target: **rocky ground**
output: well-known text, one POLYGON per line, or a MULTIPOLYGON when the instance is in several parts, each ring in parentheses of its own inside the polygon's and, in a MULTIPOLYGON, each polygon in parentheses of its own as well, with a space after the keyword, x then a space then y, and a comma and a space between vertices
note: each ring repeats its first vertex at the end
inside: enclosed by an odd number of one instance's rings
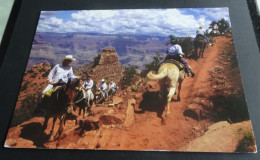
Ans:
MULTIPOLYGON (((9 129, 5 146, 21 148, 55 148, 78 149, 126 150, 155 150, 186 151, 219 152, 235 152, 239 143, 243 138, 241 132, 252 131, 251 124, 247 112, 239 70, 237 65, 232 37, 223 37, 216 38, 216 41, 213 47, 207 47, 203 58, 196 60, 187 60, 196 74, 194 78, 186 77, 182 86, 180 103, 176 101, 174 95, 171 105, 171 113, 164 124, 160 116, 163 110, 158 103, 158 94, 159 88, 156 81, 146 82, 143 78, 130 87, 138 89, 136 90, 127 89, 119 91, 112 101, 99 105, 93 106, 91 116, 84 118, 79 115, 76 119, 68 120, 65 126, 61 140, 48 141, 48 137, 51 127, 52 120, 49 120, 48 127, 44 132, 41 127, 44 120, 42 117, 35 117, 19 125, 9 129)), ((255 152, 254 145, 246 151, 255 152)), ((58 122, 55 123, 55 133, 58 127, 58 122)))

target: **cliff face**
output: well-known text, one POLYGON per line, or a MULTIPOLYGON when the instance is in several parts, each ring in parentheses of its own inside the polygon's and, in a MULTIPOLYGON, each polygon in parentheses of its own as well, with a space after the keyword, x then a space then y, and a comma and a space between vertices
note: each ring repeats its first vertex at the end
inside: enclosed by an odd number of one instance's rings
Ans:
POLYGON ((81 67, 76 70, 75 69, 75 74, 78 75, 80 75, 83 79, 87 79, 86 78, 87 73, 92 75, 92 79, 98 83, 101 79, 105 79, 107 81, 113 81, 116 83, 117 83, 122 79, 123 75, 125 69, 124 68, 120 63, 118 59, 118 55, 115 50, 116 49, 109 48, 105 48, 107 49, 104 49, 99 53, 97 57, 94 57, 94 63, 89 64, 81 67))

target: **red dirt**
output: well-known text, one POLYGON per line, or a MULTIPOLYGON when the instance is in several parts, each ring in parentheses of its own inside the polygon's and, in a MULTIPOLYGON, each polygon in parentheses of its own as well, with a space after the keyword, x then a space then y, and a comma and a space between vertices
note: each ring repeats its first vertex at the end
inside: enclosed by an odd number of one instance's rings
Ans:
MULTIPOLYGON (((156 106, 144 107, 141 112, 138 102, 135 107, 134 122, 132 126, 124 127, 121 125, 107 125, 102 126, 97 130, 86 131, 81 133, 78 125, 75 125, 74 121, 68 121, 65 126, 64 133, 66 135, 57 146, 57 141, 49 142, 46 139, 47 134, 49 133, 52 121, 49 119, 48 127, 46 131, 37 136, 35 135, 40 133, 39 125, 43 123, 43 118, 36 117, 27 122, 23 126, 27 126, 27 130, 22 126, 10 128, 7 138, 6 145, 13 147, 25 147, 34 148, 32 147, 57 148, 84 149, 127 150, 168 150, 175 151, 184 146, 197 137, 202 135, 207 127, 213 123, 210 119, 197 120, 184 116, 184 112, 187 108, 187 105, 192 104, 193 100, 201 94, 207 95, 203 97, 208 97, 214 93, 210 80, 209 69, 213 66, 219 65, 215 61, 218 57, 226 43, 230 42, 231 38, 219 37, 213 47, 206 47, 204 57, 196 61, 187 59, 189 63, 196 75, 194 78, 187 77, 183 82, 181 93, 181 102, 171 101, 171 111, 170 115, 167 119, 165 124, 162 124, 161 119, 158 115, 160 111, 156 106), (34 141, 33 145, 27 141, 34 141), (194 129, 199 129, 199 131, 194 131, 194 129), (21 132, 25 133, 21 137, 21 132), (24 146, 20 146, 21 142, 24 146), (37 138, 32 138, 36 136, 37 138)), ((123 114, 127 108, 120 110, 120 107, 114 107, 114 111, 123 114)), ((150 105, 156 104, 156 99, 150 98, 150 105)), ((154 93, 158 91, 158 87, 154 87, 154 93)), ((155 84, 157 82, 148 82, 151 84, 155 84)), ((58 126, 56 123, 56 132, 58 126)), ((173 99, 177 99, 175 95, 173 99)))

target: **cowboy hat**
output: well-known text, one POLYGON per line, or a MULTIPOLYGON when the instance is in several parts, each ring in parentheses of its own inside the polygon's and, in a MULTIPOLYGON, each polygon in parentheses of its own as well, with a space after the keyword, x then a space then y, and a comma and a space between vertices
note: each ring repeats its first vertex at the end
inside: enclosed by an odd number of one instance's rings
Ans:
POLYGON ((203 28, 202 24, 200 27, 199 25, 199 29, 202 29, 203 28))
POLYGON ((74 56, 70 55, 66 55, 63 59, 62 57, 62 61, 67 60, 75 61, 76 59, 72 57, 74 56))
POLYGON ((101 82, 104 82, 106 80, 102 79, 101 82))
POLYGON ((91 77, 91 74, 87 74, 87 77, 91 77))

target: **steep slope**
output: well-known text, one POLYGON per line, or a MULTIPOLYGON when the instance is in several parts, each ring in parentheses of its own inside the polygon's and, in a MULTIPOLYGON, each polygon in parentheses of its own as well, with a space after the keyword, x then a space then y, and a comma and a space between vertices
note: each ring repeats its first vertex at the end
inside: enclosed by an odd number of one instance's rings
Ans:
MULTIPOLYGON (((188 150, 189 143, 199 137, 203 136, 213 123, 224 121, 231 123, 244 121, 249 119, 248 115, 239 71, 238 67, 232 38, 223 36, 218 38, 213 47, 206 48, 204 58, 197 60, 187 60, 196 74, 195 78, 185 78, 181 92, 181 98, 180 102, 175 101, 176 97, 174 96, 170 106, 171 114, 163 125, 160 116, 164 108, 159 107, 158 92, 160 90, 156 81, 151 81, 146 84, 144 80, 140 79, 135 85, 139 86, 139 92, 134 92, 128 89, 119 91, 112 103, 108 103, 97 105, 92 108, 92 116, 85 118, 80 116, 76 118, 78 123, 76 125, 75 120, 71 120, 65 125, 64 136, 60 142, 55 141, 49 142, 48 135, 51 125, 51 120, 49 121, 47 130, 41 132, 41 126, 44 118, 36 117, 16 127, 10 128, 5 145, 12 147, 25 147, 32 148, 36 147, 53 148, 120 150, 162 150, 181 151, 188 150), (35 138, 36 134, 39 137, 35 138)), ((249 121, 240 126, 241 130, 252 131, 251 121, 249 121)), ((231 137, 227 134, 225 138, 228 139, 232 138, 235 145, 242 137, 231 137)), ((235 152, 235 147, 231 150, 222 145, 222 151, 235 152)), ((195 145, 195 148, 190 149, 192 151, 198 151, 200 145, 195 145)), ((218 150, 211 150, 212 145, 207 145, 207 151, 220 151, 218 150)), ((218 137, 212 136, 211 141, 218 142, 218 137)), ((57 129, 58 123, 55 126, 57 129)))

